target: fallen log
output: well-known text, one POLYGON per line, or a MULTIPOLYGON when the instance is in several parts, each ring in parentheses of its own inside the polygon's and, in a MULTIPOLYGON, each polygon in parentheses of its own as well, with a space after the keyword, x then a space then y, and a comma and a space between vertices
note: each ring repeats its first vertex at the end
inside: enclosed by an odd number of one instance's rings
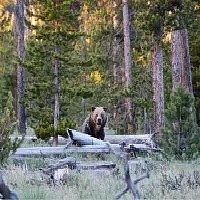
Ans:
MULTIPOLYGON (((138 135, 129 135, 123 136, 123 137, 119 135, 115 135, 115 138, 117 138, 117 142, 115 141, 109 142, 109 138, 107 141, 106 138, 104 141, 90 136, 90 135, 82 133, 72 129, 67 129, 67 133, 69 138, 75 143, 81 146, 84 145, 106 145, 106 142, 108 142, 111 144, 123 144, 121 143, 128 144, 132 144, 137 148, 142 148, 148 146, 151 148, 157 147, 156 146, 152 139, 153 135, 154 134, 138 135)), ((108 138, 110 137, 106 137, 108 138)))
POLYGON ((116 164, 110 161, 101 161, 91 162, 87 162, 79 161, 81 162, 77 163, 76 168, 78 170, 89 170, 104 169, 112 169, 116 167, 116 164))
POLYGON ((40 169, 46 174, 50 175, 51 174, 56 170, 61 169, 68 169, 75 170, 73 169, 80 170, 88 170, 105 169, 112 169, 116 167, 116 164, 110 161, 76 161, 75 158, 71 157, 67 157, 67 158, 60 160, 57 163, 48 165, 46 168, 44 168, 40 169))
POLYGON ((106 143, 103 141, 96 138, 90 136, 90 135, 83 133, 77 131, 72 129, 67 129, 67 133, 69 138, 77 145, 81 146, 86 145, 102 145, 106 146, 106 143))
MULTIPOLYGON (((129 135, 110 135, 106 134, 104 140, 112 144, 119 144, 125 142, 123 143, 130 144, 148 143, 153 140, 154 134, 147 134, 129 135)), ((37 142, 41 141, 35 136, 28 136, 28 135, 24 137, 24 141, 29 142, 37 142)), ((58 144, 61 145, 66 145, 68 142, 68 138, 63 137, 59 135, 58 138, 58 144)), ((48 142, 50 143, 48 144, 52 144, 53 140, 53 138, 50 138, 48 142)), ((15 136, 20 139, 23 137, 19 136, 15 136)), ((15 137, 11 137, 11 139, 15 140, 15 137)))
POLYGON ((105 141, 107 141, 112 144, 119 144, 125 142, 123 143, 130 144, 137 144, 148 143, 152 143, 153 141, 154 134, 140 134, 138 135, 106 135, 105 137, 105 141))
MULTIPOLYGON (((146 134, 130 135, 107 135, 106 133, 104 141, 106 141, 112 144, 119 144, 125 142, 123 143, 130 144, 134 144, 149 143, 153 141, 154 134, 146 134)), ((58 139, 58 144, 64 145, 67 144, 68 139, 61 136, 59 136, 58 139)), ((52 144, 53 139, 51 138, 50 137, 49 143, 52 144)), ((80 133, 75 130, 72 130, 73 132, 80 133)))
POLYGON ((66 146, 54 147, 40 147, 22 148, 18 148, 15 153, 10 156, 10 158, 19 157, 42 157, 61 156, 65 156, 66 154, 77 153, 110 153, 110 151, 107 147, 97 146, 96 148, 96 145, 91 145, 88 147, 70 147, 66 148, 66 146))
MULTIPOLYGON (((91 153, 95 154, 104 153, 111 153, 109 148, 105 145, 84 145, 86 146, 78 147, 70 147, 66 148, 65 146, 55 147, 40 147, 22 148, 18 148, 15 153, 10 156, 11 159, 16 157, 20 158, 18 157, 49 157, 56 156, 54 157, 66 156, 67 154, 76 153, 91 153)), ((159 149, 157 148, 151 148, 144 144, 137 144, 133 145, 129 145, 124 149, 128 150, 134 148, 139 149, 137 150, 152 151, 159 151, 159 149)), ((120 150, 120 145, 116 144, 111 144, 112 147, 115 152, 120 150)))
MULTIPOLYGON (((67 132, 72 143, 78 144, 78 146, 71 146, 47 147, 40 147, 22 148, 18 148, 14 154, 11 156, 16 156, 20 157, 29 156, 33 157, 33 156, 37 157, 38 156, 46 157, 54 155, 54 156, 58 156, 65 155, 69 153, 110 153, 110 148, 108 148, 108 144, 115 152, 119 152, 121 148, 121 144, 111 144, 105 141, 100 140, 92 137, 86 134, 78 132, 75 130, 68 129, 67 132)), ((154 143, 150 141, 148 144, 148 142, 139 144, 129 144, 123 143, 123 148, 127 151, 131 151, 129 150, 136 151, 134 150, 151 151, 159 151, 161 150, 157 147, 156 147, 154 143)))

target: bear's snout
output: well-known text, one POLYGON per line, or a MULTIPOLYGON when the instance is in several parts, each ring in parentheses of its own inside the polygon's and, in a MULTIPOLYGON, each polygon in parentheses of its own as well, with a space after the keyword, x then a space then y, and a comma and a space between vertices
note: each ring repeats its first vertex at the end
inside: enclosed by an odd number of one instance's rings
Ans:
POLYGON ((97 125, 101 125, 102 123, 102 119, 101 118, 97 118, 97 125))

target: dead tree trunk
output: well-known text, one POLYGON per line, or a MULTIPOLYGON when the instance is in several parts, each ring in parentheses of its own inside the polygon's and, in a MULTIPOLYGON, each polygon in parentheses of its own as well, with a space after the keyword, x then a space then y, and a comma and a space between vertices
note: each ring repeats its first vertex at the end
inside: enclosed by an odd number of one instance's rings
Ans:
POLYGON ((161 47, 160 48, 159 44, 156 44, 155 48, 154 46, 154 50, 152 58, 152 62, 153 80, 153 90, 154 116, 154 131, 160 133, 160 128, 164 126, 164 95, 163 76, 163 55, 161 47))
MULTIPOLYGON (((123 23, 124 41, 124 85, 126 90, 129 91, 129 89, 132 83, 131 57, 130 38, 130 29, 129 24, 130 26, 129 18, 128 5, 127 0, 122 0, 123 8, 123 23)), ((129 133, 133 131, 133 103, 131 98, 126 96, 125 101, 126 119, 128 127, 128 131, 129 133)))
POLYGON ((19 59, 19 63, 17 65, 17 116, 19 123, 19 131, 22 133, 26 133, 26 126, 25 107, 23 102, 24 90, 24 78, 25 74, 24 72, 23 63, 25 55, 24 38, 24 1, 22 0, 17 0, 16 6, 15 9, 15 25, 17 40, 17 54, 19 59))

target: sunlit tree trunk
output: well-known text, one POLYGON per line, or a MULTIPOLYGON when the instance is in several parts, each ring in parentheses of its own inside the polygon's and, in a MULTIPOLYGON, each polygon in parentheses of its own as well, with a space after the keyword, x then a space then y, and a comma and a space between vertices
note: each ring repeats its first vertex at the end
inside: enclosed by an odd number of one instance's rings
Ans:
POLYGON ((117 40, 117 30, 119 23, 118 19, 117 18, 117 11, 116 9, 117 5, 115 0, 112 3, 113 16, 112 21, 113 22, 114 34, 112 49, 112 53, 113 69, 113 74, 114 84, 119 83, 120 71, 119 61, 118 57, 119 49, 120 49, 119 44, 117 40))
MULTIPOLYGON (((128 9, 128 5, 127 0, 122 0, 123 8, 123 23, 124 41, 124 83, 125 89, 129 91, 129 87, 131 86, 132 82, 131 63, 131 56, 130 39, 129 14, 128 9)), ((131 98, 130 97, 126 97, 125 99, 125 103, 126 117, 127 115, 126 119, 128 127, 128 131, 129 133, 133 131, 133 103, 131 98)))
POLYGON ((160 48, 159 44, 156 44, 154 48, 152 59, 152 63, 153 79, 153 100, 154 106, 153 104, 154 112, 154 130, 156 133, 160 133, 160 128, 164 126, 164 95, 163 70, 163 53, 161 47, 160 48))
MULTIPOLYGON (((119 22, 117 14, 117 5, 116 0, 113 0, 112 3, 112 15, 113 13, 112 21, 114 32, 114 34, 112 44, 112 64, 113 78, 113 82, 115 86, 120 86, 122 81, 121 78, 121 59, 118 58, 120 58, 121 48, 119 39, 118 35, 121 33, 118 33, 119 22)), ((118 133, 120 121, 119 106, 119 102, 121 97, 116 97, 115 102, 115 104, 113 112, 113 118, 114 128, 116 131, 116 133, 118 133)))
MULTIPOLYGON (((194 94, 193 96, 192 78, 191 71, 190 58, 188 41, 188 37, 187 30, 185 29, 180 29, 182 30, 178 30, 172 31, 172 79, 173 91, 175 91, 178 86, 182 86, 186 88, 190 93, 193 98, 194 94)), ((196 127, 196 117, 194 109, 194 105, 191 105, 191 110, 193 122, 194 133, 195 133, 196 127)))
MULTIPOLYGON (((29 1, 31 0, 26 0, 26 2, 24 6, 25 6, 25 17, 26 21, 30 21, 30 19, 29 15, 27 11, 31 9, 30 8, 29 1)), ((31 32, 29 26, 25 24, 25 40, 27 40, 31 32)))
POLYGON ((24 75, 23 61, 25 56, 24 37, 24 1, 22 0, 18 0, 16 1, 15 12, 15 27, 16 31, 17 49, 17 55, 19 59, 19 63, 17 65, 17 116, 19 123, 19 131, 22 133, 26 133, 26 126, 25 107, 23 102, 24 88, 24 79, 25 73, 24 75))
POLYGON ((173 90, 174 90, 180 85, 184 86, 193 96, 192 80, 191 77, 191 70, 190 59, 188 41, 188 37, 187 30, 185 29, 181 30, 178 30, 172 31, 172 76, 173 90))

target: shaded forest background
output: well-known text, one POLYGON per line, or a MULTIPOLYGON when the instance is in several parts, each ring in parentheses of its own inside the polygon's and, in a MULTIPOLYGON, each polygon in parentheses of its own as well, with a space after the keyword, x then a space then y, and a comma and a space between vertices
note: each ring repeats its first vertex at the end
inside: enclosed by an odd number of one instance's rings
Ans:
MULTIPOLYGON (((185 139, 198 132, 196 128, 200 125, 200 40, 200 13, 200 1, 176 1, 156 0, 152 1, 140 0, 119 1, 115 0, 100 0, 96 1, 84 0, 45 0, 39 0, 19 1, 6 0, 0 2, 0 10, 1 14, 0 27, 0 111, 5 114, 5 108, 9 108, 13 117, 11 121, 19 121, 20 132, 26 132, 26 127, 32 127, 39 138, 46 139, 52 136, 57 137, 58 134, 65 134, 66 128, 79 128, 92 106, 102 106, 107 107, 109 115, 108 127, 114 130, 116 134, 160 132, 160 128, 166 128, 163 132, 167 136, 167 140, 176 134, 182 142, 182 133, 186 134, 185 139), (187 30, 189 46, 189 70, 191 70, 192 92, 187 93, 188 87, 180 77, 179 85, 186 89, 180 89, 174 94, 172 43, 172 34, 179 30, 187 30), (125 17, 124 13, 125 5, 128 9, 128 17, 131 65, 130 70, 127 75, 124 52, 126 47, 124 45, 125 41, 124 32, 125 17), (155 70, 154 65, 160 59, 156 55, 158 48, 162 49, 161 70, 155 70), (164 115, 164 112, 156 107, 161 101, 165 109, 165 121, 160 122, 157 116, 164 115), (157 92, 162 95, 162 86, 164 98, 156 97, 157 92), (126 106, 131 99, 131 108, 126 106), (127 76, 131 80, 127 87, 127 76), (177 112, 176 116, 171 114, 177 112), (173 130, 168 129, 173 126, 173 130)), ((179 149, 184 149, 185 142, 179 144, 179 149)))

